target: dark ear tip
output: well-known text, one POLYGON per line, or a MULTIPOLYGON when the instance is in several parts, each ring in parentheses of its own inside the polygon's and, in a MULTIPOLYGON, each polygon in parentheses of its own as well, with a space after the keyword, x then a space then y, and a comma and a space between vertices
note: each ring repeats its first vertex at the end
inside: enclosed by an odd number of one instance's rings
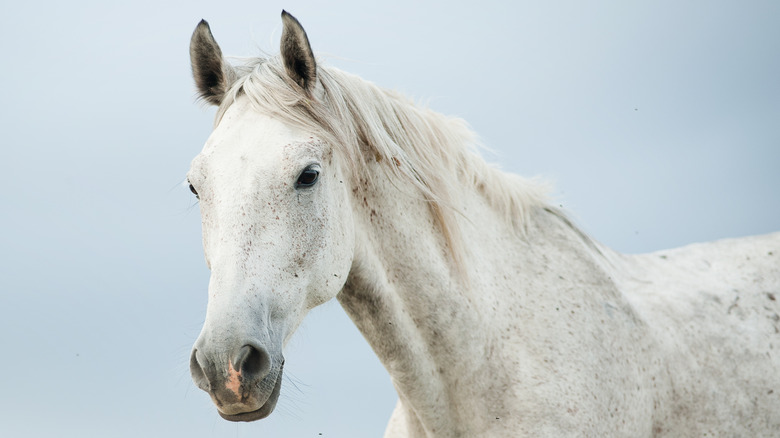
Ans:
POLYGON ((292 22, 296 24, 300 27, 302 27, 299 22, 293 15, 289 13, 285 10, 282 10, 281 16, 283 21, 286 22, 292 22))
POLYGON ((213 36, 212 36, 209 24, 206 20, 202 19, 198 24, 195 29, 193 33, 192 38, 193 42, 206 40, 207 41, 213 40, 213 36))
POLYGON ((201 19, 199 23, 198 23, 196 27, 196 31, 204 29, 210 30, 210 27, 208 23, 205 19, 201 19))

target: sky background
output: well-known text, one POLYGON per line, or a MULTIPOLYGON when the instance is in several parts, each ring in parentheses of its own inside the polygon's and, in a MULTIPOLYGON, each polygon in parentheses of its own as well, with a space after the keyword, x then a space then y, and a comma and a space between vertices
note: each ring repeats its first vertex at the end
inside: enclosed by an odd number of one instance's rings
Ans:
POLYGON ((6 2, 2 5, 0 96, 0 437, 380 437, 396 400, 389 377, 335 300, 313 311, 288 347, 281 399, 272 417, 249 425, 222 421, 207 395, 193 386, 187 359, 205 316, 208 271, 203 260, 198 205, 182 182, 190 163, 210 133, 214 110, 196 103, 188 56, 189 36, 200 18, 207 19, 225 54, 244 56, 278 52, 283 7, 300 19, 321 62, 353 72, 382 86, 399 90, 441 112, 465 118, 493 151, 485 156, 508 171, 555 181, 555 198, 593 238, 629 254, 690 243, 780 230, 780 5, 778 1, 619 1, 473 2, 155 1, 6 2))

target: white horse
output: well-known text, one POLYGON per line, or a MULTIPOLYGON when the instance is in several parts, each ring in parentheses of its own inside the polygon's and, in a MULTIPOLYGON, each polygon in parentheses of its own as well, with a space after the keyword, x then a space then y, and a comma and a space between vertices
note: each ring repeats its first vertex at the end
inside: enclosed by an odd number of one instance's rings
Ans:
POLYGON ((252 421, 271 414, 279 396, 284 362, 283 348, 310 309, 335 297, 366 338, 390 374, 399 399, 386 431, 386 437, 576 436, 663 437, 780 437, 780 234, 695 245, 641 256, 623 256, 592 241, 546 201, 543 186, 491 168, 474 151, 476 141, 463 122, 429 111, 361 79, 316 63, 304 29, 285 11, 280 57, 254 60, 239 68, 226 64, 205 20, 198 25, 191 40, 192 71, 202 98, 219 107, 214 130, 188 174, 189 187, 200 198, 205 256, 211 273, 206 321, 191 355, 191 369, 195 383, 210 394, 221 416, 232 421, 252 421))

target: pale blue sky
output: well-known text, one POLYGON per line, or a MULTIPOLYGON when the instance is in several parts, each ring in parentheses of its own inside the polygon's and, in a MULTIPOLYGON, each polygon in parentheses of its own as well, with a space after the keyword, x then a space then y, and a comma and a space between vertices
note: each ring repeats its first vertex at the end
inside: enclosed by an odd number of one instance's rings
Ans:
POLYGON ((286 378, 277 410, 269 419, 247 425, 221 421, 207 395, 192 385, 187 365, 190 348, 199 332, 205 311, 208 272, 203 262, 198 207, 182 183, 187 168, 209 134, 214 110, 197 105, 189 69, 188 42, 197 21, 206 17, 225 53, 242 56, 277 51, 283 7, 296 16, 308 31, 312 46, 325 62, 405 93, 440 111, 465 118, 495 152, 488 159, 525 176, 540 175, 556 181, 556 197, 586 231, 605 244, 626 252, 651 251, 698 241, 780 231, 780 3, 773 1, 657 1, 437 2, 192 1, 184 2, 16 2, 3 6, 0 127, 2 131, 0 226, 0 436, 7 437, 247 437, 252 436, 329 437, 380 437, 396 399, 388 376, 335 301, 312 312, 286 352, 286 378))

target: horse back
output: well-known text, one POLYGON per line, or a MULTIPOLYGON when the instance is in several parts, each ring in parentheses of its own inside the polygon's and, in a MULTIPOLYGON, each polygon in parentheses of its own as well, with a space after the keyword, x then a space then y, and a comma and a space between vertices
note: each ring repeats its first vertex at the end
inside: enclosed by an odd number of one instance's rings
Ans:
POLYGON ((627 298, 647 325, 657 349, 656 356, 661 365, 654 376, 656 415, 656 436, 699 436, 771 436, 780 430, 780 288, 780 232, 767 235, 690 245, 683 248, 630 257, 620 285, 627 298))

